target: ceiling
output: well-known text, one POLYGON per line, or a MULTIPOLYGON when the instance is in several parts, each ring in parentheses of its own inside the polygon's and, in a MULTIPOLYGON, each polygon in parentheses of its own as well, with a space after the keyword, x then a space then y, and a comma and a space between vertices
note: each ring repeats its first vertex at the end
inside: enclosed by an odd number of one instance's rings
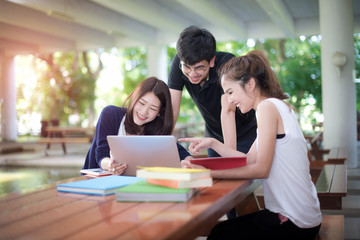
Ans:
MULTIPOLYGON (((126 47, 152 44, 157 45, 165 45, 175 42, 183 29, 190 25, 196 25, 206 28, 212 32, 218 41, 239 40, 265 38, 282 38, 291 36, 319 34, 319 0, 177 0, 0 0, 0 52, 7 54, 13 54, 75 50, 115 47, 126 47)), ((354 20, 354 32, 360 32, 360 0, 352 0, 353 4, 354 20)))

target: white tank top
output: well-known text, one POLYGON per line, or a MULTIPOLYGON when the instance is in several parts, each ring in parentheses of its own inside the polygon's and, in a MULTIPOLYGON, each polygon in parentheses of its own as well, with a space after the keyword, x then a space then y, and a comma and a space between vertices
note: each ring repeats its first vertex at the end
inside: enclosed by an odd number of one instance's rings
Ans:
POLYGON ((301 228, 309 228, 317 226, 321 223, 322 219, 321 211, 316 189, 311 179, 309 167, 309 161, 307 153, 307 145, 301 129, 295 114, 289 106, 281 100, 273 98, 264 100, 274 103, 279 112, 283 122, 286 137, 276 140, 275 152, 272 167, 268 178, 263 180, 263 186, 265 205, 267 209, 275 213, 279 213, 287 217, 296 225, 301 228))

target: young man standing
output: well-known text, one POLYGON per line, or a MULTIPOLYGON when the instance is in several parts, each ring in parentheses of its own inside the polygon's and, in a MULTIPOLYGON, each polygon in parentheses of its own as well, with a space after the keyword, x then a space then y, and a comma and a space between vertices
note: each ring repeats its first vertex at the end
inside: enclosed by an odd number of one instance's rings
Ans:
MULTIPOLYGON (((183 87, 185 86, 201 114, 205 122, 205 136, 215 138, 222 142, 231 146, 242 152, 247 153, 256 137, 256 123, 254 109, 246 114, 241 114, 240 110, 235 110, 235 106, 229 106, 227 99, 223 98, 223 91, 219 82, 217 71, 219 67, 230 59, 234 57, 232 53, 216 52, 216 41, 213 35, 205 29, 201 29, 195 26, 190 26, 181 33, 176 46, 177 54, 173 60, 170 71, 168 83, 170 90, 174 114, 174 122, 178 119, 183 87), (232 118, 223 118, 224 114, 233 115, 232 118), (222 119, 235 119, 235 121, 222 121, 222 119), (236 134, 233 130, 236 129, 236 134)), ((211 157, 220 156, 214 151, 208 148, 208 155, 211 157)))

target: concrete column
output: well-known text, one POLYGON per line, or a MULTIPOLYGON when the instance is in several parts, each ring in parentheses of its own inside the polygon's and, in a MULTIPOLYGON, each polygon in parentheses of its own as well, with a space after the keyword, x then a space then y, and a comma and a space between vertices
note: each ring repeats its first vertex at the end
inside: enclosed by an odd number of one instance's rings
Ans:
POLYGON ((356 115, 356 91, 355 84, 352 73, 354 69, 354 53, 353 30, 353 5, 352 1, 335 0, 319 0, 320 18, 320 32, 322 37, 321 44, 321 58, 322 86, 324 122, 324 148, 335 147, 337 146, 346 147, 348 151, 348 155, 347 166, 357 168, 357 156, 356 115), (346 58, 346 61, 343 67, 335 67, 333 58, 336 52, 343 53, 346 58))
POLYGON ((16 96, 15 77, 14 64, 15 66, 14 56, 8 56, 4 54, 0 54, 0 59, 1 63, 0 64, 1 68, 0 81, 1 117, 1 136, 3 142, 12 141, 17 141, 17 125, 16 102, 16 96))
POLYGON ((147 48, 147 59, 148 77, 153 76, 154 76, 166 82, 167 82, 168 71, 167 68, 167 50, 166 46, 154 45, 149 45, 147 48))

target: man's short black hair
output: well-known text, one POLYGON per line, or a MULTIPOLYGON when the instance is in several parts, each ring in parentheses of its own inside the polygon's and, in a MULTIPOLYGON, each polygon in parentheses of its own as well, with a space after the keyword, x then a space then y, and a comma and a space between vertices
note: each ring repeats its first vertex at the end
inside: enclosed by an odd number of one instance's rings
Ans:
POLYGON ((196 26, 190 26, 183 30, 177 42, 176 48, 177 50, 177 54, 184 63, 189 65, 193 65, 201 61, 206 60, 209 62, 215 56, 216 50, 216 41, 214 37, 208 30, 200 28, 196 26))

